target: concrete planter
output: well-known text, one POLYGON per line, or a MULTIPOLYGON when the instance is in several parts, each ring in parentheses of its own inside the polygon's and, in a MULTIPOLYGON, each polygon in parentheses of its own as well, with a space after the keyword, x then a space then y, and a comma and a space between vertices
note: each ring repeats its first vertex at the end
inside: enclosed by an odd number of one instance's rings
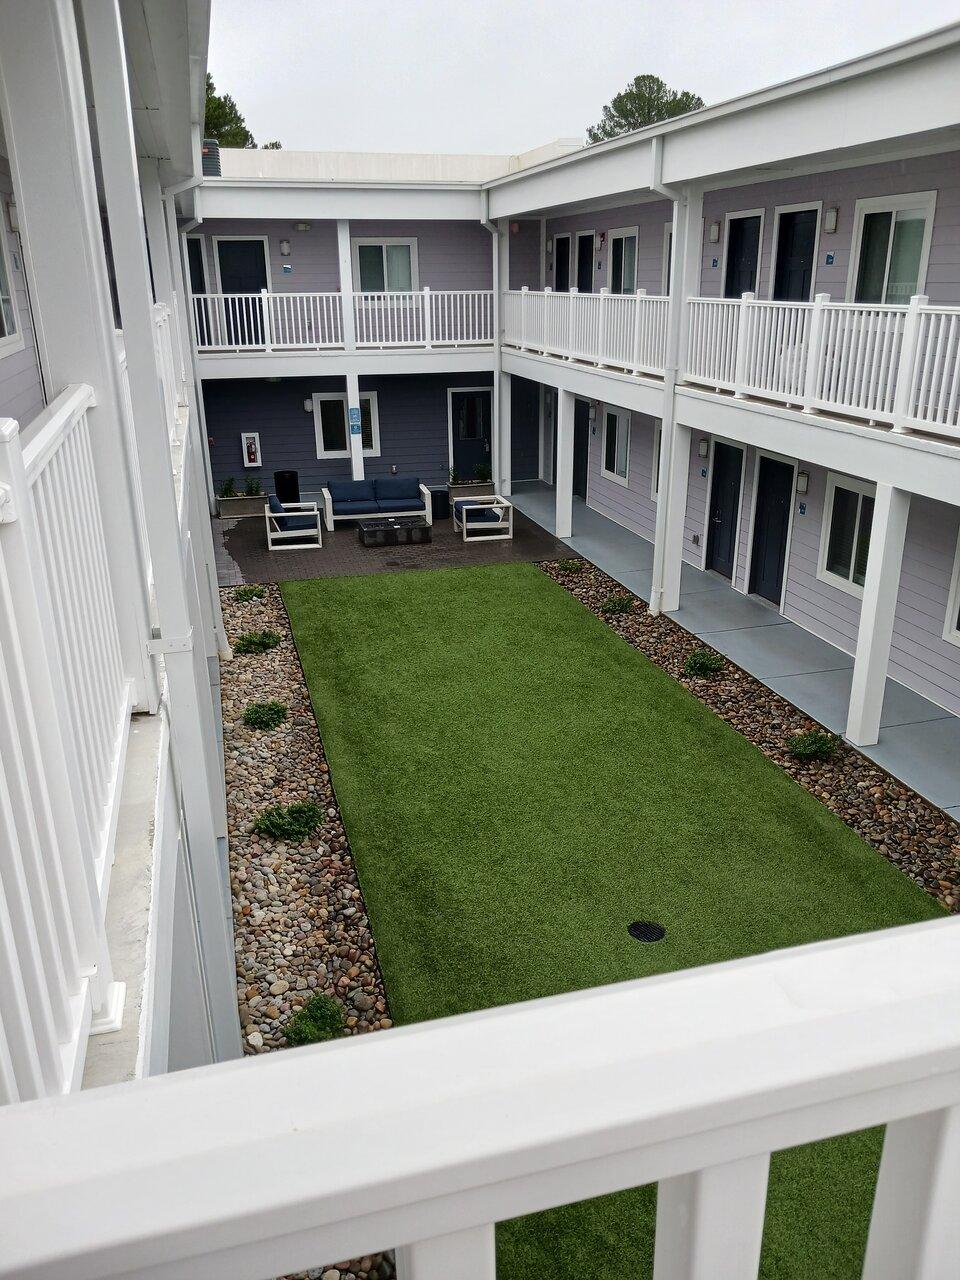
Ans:
POLYGON ((219 517, 231 519, 243 517, 262 516, 268 498, 265 494, 250 496, 241 496, 225 498, 217 497, 217 509, 219 517))
POLYGON ((450 483, 448 487, 450 500, 452 502, 458 499, 492 497, 495 493, 493 481, 475 481, 469 482, 450 483))

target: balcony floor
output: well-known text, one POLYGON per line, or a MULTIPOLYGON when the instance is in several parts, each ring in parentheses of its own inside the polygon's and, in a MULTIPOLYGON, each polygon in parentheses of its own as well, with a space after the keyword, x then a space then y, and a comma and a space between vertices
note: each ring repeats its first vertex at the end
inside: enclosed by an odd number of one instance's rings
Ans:
MULTIPOLYGON (((724 579, 683 563, 680 609, 672 615, 679 623, 828 728, 839 733, 844 731, 854 658, 780 615, 773 607, 733 589, 724 579)), ((960 719, 893 680, 887 679, 880 740, 876 746, 861 749, 865 755, 960 821, 960 719)), ((653 544, 587 507, 582 500, 574 498, 573 536, 565 541, 577 554, 584 556, 643 599, 649 599, 652 574, 653 544)), ((552 534, 554 530, 554 489, 538 482, 516 484, 512 497, 516 507, 552 534)))

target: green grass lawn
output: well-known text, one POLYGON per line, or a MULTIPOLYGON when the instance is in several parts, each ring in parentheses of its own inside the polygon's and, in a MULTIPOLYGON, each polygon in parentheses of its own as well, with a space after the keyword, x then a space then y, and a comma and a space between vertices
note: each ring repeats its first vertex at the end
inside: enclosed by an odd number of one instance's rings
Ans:
MULTIPOLYGON (((758 751, 531 565, 289 582, 283 588, 361 880, 394 1017, 408 1023, 939 916, 937 905, 758 751), (630 939, 626 926, 635 919, 654 919, 666 926, 666 940, 649 946, 630 939)), ((774 1157, 762 1276, 848 1280, 859 1273, 880 1143, 874 1131, 774 1157)), ((655 1192, 650 1187, 504 1224, 498 1230, 499 1280, 618 1280, 650 1274, 655 1192)))

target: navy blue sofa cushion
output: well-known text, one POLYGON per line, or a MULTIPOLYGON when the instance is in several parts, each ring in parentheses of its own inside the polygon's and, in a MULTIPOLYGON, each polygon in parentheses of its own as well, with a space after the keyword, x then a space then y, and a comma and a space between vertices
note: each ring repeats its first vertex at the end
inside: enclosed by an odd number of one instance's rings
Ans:
POLYGON ((342 516, 355 516, 379 513, 380 508, 374 500, 357 500, 355 501, 340 501, 334 503, 334 514, 342 516))
POLYGON ((276 516, 275 524, 279 531, 284 532, 288 531, 289 527, 289 518, 285 514, 283 506, 275 495, 272 494, 268 496, 268 503, 271 514, 276 516))
POLYGON ((401 509, 395 505, 397 499, 416 500, 422 505, 422 496, 419 491, 419 478, 403 476, 377 477, 374 482, 376 499, 384 510, 401 509))
POLYGON ((286 531, 290 532, 300 530, 316 532, 317 528, 317 520, 315 516, 311 515, 294 515, 285 518, 284 523, 286 527, 286 531))
POLYGON ((394 513, 423 513, 425 509, 425 504, 422 498, 395 498, 388 501, 381 500, 377 505, 380 511, 394 513))
POLYGON ((370 480, 330 480, 326 486, 330 493, 335 512, 342 503, 365 502, 375 503, 374 481, 370 480))

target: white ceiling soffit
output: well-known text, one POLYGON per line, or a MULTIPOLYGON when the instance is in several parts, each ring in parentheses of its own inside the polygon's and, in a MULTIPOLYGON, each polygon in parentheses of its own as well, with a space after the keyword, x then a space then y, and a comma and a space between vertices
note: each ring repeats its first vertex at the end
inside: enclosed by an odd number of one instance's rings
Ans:
POLYGON ((198 173, 199 159, 197 141, 203 118, 211 0, 120 0, 124 31, 136 145, 139 156, 160 160, 163 180, 169 184, 198 173))

